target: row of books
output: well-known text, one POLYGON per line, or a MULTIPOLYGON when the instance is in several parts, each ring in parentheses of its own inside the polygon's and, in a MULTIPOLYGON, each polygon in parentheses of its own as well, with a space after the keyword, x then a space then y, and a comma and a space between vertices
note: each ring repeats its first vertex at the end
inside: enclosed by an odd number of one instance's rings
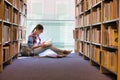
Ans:
POLYGON ((20 29, 19 27, 18 32, 18 36, 19 34, 18 39, 21 41, 19 42, 25 43, 26 41, 26 29, 20 29))
POLYGON ((117 24, 111 24, 107 25, 104 25, 105 30, 103 30, 103 39, 102 37, 103 40, 102 41, 104 45, 113 46, 117 47, 118 45, 118 30, 117 26, 118 28, 117 24))
POLYGON ((13 12, 13 23, 19 24, 18 23, 18 12, 19 11, 15 10, 13 12))
POLYGON ((84 40, 84 33, 83 29, 77 29, 73 31, 73 35, 74 39, 79 39, 84 40))
POLYGON ((81 15, 76 18, 76 25, 80 26, 78 27, 89 26, 87 25, 98 23, 102 21, 101 18, 101 8, 99 7, 94 9, 93 9, 92 13, 90 12, 86 13, 85 15, 81 15), (94 19, 93 20, 93 18, 94 18, 94 19), (91 21, 91 19, 92 19, 92 20, 91 21))
POLYGON ((27 21, 24 15, 22 14, 20 14, 19 17, 19 22, 20 26, 26 26, 27 22, 25 21, 27 21))
POLYGON ((86 43, 85 42, 82 46, 82 44, 79 46, 84 47, 83 50, 83 54, 88 57, 90 58, 90 44, 86 43))
POLYGON ((106 68, 114 72, 115 73, 117 73, 117 51, 113 51, 105 50, 103 48, 102 52, 100 46, 92 45, 91 47, 90 44, 81 42, 80 41, 76 41, 75 43, 76 49, 75 47, 75 51, 80 52, 82 54, 83 54, 88 57, 92 59, 90 60, 92 60, 97 63, 100 64, 106 68))
MULTIPOLYGON (((90 13, 87 13, 84 17, 84 23, 83 21, 84 25, 85 26, 89 26, 91 24, 91 20, 92 18, 90 13)), ((92 21, 94 21, 93 19, 92 21)))
POLYGON ((25 42, 26 38, 26 30, 22 30, 22 38, 25 42))
POLYGON ((10 10, 11 12, 11 7, 6 3, 5 2, 4 9, 4 20, 8 21, 9 23, 10 20, 11 14, 10 10))
POLYGON ((78 16, 80 17, 76 17, 76 26, 79 27, 83 27, 84 25, 84 16, 82 15, 78 16))
MULTIPOLYGON (((1 21, 0 24, 0 38, 2 38, 2 33, 3 29, 2 31, 1 21)), ((0 39, 0 44, 2 41, 2 39, 0 39)))
MULTIPOLYGON (((1 35, 1 32, 0 35, 3 36, 4 36, 2 39, 3 42, 10 42, 11 40, 10 39, 12 34, 13 34, 13 38, 12 36, 13 41, 15 41, 19 39, 19 40, 24 39, 25 41, 26 37, 26 30, 19 29, 18 27, 14 26, 13 25, 13 30, 11 35, 11 27, 8 25, 4 25, 3 30, 3 35, 1 35)), ((2 30, 1 29, 1 31, 2 31, 2 30)))
POLYGON ((13 41, 17 41, 18 39, 18 27, 14 26, 13 29, 13 41))
POLYGON ((92 31, 92 41, 96 43, 101 43, 101 31, 100 27, 98 28, 93 28, 92 31))
MULTIPOLYGON (((11 22, 11 19, 13 19, 13 23, 19 24, 18 23, 18 15, 19 11, 15 9, 12 10, 12 5, 11 7, 9 4, 5 3, 4 8, 4 20, 10 22, 11 22), (12 12, 13 10, 13 18, 10 16, 12 16, 12 12)), ((27 5, 26 5, 22 2, 23 5, 21 5, 21 9, 22 9, 21 13, 19 16, 20 19, 19 20, 21 24, 25 22, 25 20, 20 21, 23 17, 22 18, 21 14, 24 15, 24 17, 27 13, 27 5)), ((17 1, 15 0, 14 0, 15 2, 17 1)))
POLYGON ((78 29, 73 31, 73 35, 74 39, 85 40, 86 41, 90 41, 90 28, 85 28, 87 29, 78 29))
MULTIPOLYGON (((119 13, 118 6, 119 6, 118 3, 119 3, 118 0, 110 0, 108 1, 104 1, 103 11, 104 15, 103 13, 104 17, 104 21, 105 21, 118 18, 119 13)), ((94 18, 91 23, 93 24, 96 23, 101 22, 101 7, 97 7, 97 8, 94 9, 93 7, 92 12, 92 17, 89 17, 88 15, 88 19, 91 18, 89 19, 94 18)), ((83 12, 81 5, 80 3, 80 5, 76 7, 76 14, 75 12, 76 16, 80 15, 81 12, 83 12)), ((96 2, 94 3, 99 2, 101 1, 99 0, 99 1, 96 0, 92 2, 96 2)), ((83 21, 89 23, 89 20, 85 21, 83 21)), ((87 19, 86 17, 85 19, 87 19)), ((88 2, 89 2, 89 1, 88 0, 88 2)), ((82 17, 82 19, 83 19, 83 18, 82 17)), ((78 21, 79 21, 79 20, 78 19, 78 21)))
POLYGON ((91 51, 93 51, 89 54, 91 55, 91 59, 99 64, 100 64, 100 59, 101 61, 100 57, 100 53, 101 51, 100 46, 92 45, 91 51))
POLYGON ((83 5, 84 9, 83 7, 83 11, 85 11, 91 8, 92 6, 92 0, 84 0, 83 5))
POLYGON ((17 9, 19 6, 19 5, 17 1, 18 0, 13 0, 13 4, 17 9))
POLYGON ((4 47, 3 48, 3 62, 6 62, 9 58, 10 60, 10 47, 8 46, 4 47))
POLYGON ((11 43, 10 45, 10 49, 11 53, 10 51, 11 57, 12 57, 16 55, 16 53, 17 55, 19 51, 18 50, 18 45, 19 47, 18 42, 13 42, 15 43, 11 43))
POLYGON ((80 45, 80 41, 77 41, 76 39, 75 44, 74 51, 77 53, 81 51, 80 45))
POLYGON ((78 17, 80 13, 80 9, 79 8, 81 7, 77 6, 75 9, 75 16, 78 17))
POLYGON ((92 5, 94 5, 100 2, 101 1, 103 0, 90 0, 92 1, 92 5))
POLYGON ((104 21, 105 21, 118 18, 119 12, 119 8, 118 10, 119 6, 119 0, 107 0, 109 1, 106 0, 104 3, 104 21))
POLYGON ((102 8, 98 7, 94 9, 93 8, 92 15, 92 24, 101 22, 101 9, 102 8))
MULTIPOLYGON (((74 39, 84 40, 87 41, 91 41, 97 43, 101 43, 101 28, 99 27, 95 27, 97 28, 92 28, 92 35, 90 39, 90 29, 88 28, 81 29, 77 29, 73 31, 73 35, 74 39)), ((115 24, 110 24, 108 25, 104 25, 105 30, 104 28, 102 38, 102 44, 105 45, 110 46, 114 46, 114 47, 118 46, 118 32, 117 25, 115 24)))
POLYGON ((75 0, 75 4, 79 4, 80 2, 80 0, 75 0))
POLYGON ((9 42, 10 40, 10 35, 11 37, 10 31, 11 33, 11 27, 7 25, 4 25, 3 30, 3 35, 4 37, 2 39, 3 42, 9 42))
POLYGON ((18 39, 21 40, 22 40, 22 30, 20 28, 18 31, 18 36, 19 34, 18 39))
POLYGON ((101 59, 102 57, 101 62, 102 66, 103 66, 112 71, 115 73, 117 73, 117 63, 118 59, 117 56, 117 52, 108 51, 106 50, 102 50, 101 59))
POLYGON ((20 0, 20 12, 22 12, 25 16, 27 13, 27 6, 25 2, 27 1, 24 2, 23 0, 20 0))
POLYGON ((14 43, 13 46, 13 56, 17 54, 18 54, 18 43, 14 43))
POLYGON ((95 4, 100 2, 102 0, 83 0, 79 1, 81 0, 76 0, 75 5, 76 3, 76 7, 78 7, 80 12, 80 13, 85 11, 91 9, 91 7, 95 5, 95 4))

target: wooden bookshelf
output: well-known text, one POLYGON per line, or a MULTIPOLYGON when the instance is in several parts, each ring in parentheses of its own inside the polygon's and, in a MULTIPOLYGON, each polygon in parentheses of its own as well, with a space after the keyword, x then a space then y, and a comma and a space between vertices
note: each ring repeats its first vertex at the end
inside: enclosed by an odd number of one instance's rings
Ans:
MULTIPOLYGON (((119 55, 118 53, 118 59, 120 59, 120 37, 118 37, 118 51, 119 55)), ((120 60, 118 60, 118 80, 120 80, 120 67, 119 69, 120 65, 120 60)), ((120 24, 120 22, 120 8, 119 9, 119 18, 118 18, 120 24)), ((118 36, 120 36, 120 27, 118 29, 119 31, 118 36)), ((119 7, 120 7, 120 0, 119 2, 119 7)), ((120 25, 119 23, 119 27, 120 25)))
POLYGON ((27 8, 27 1, 25 0, 0 0, 0 72, 4 71, 3 70, 3 64, 10 64, 12 63, 12 59, 15 58, 19 57, 18 56, 18 55, 20 48, 20 43, 23 41, 25 41, 26 26, 26 22, 27 8), (19 16, 22 15, 22 17, 19 16))
POLYGON ((120 59, 119 61, 120 55, 120 34, 120 1, 118 0, 75 0, 75 14, 76 24, 74 32, 73 30, 73 34, 75 41, 75 51, 79 54, 81 54, 88 59, 90 59, 90 64, 95 64, 99 65, 101 74, 102 73, 106 73, 106 72, 115 74, 116 75, 117 75, 118 80, 120 80, 120 59))

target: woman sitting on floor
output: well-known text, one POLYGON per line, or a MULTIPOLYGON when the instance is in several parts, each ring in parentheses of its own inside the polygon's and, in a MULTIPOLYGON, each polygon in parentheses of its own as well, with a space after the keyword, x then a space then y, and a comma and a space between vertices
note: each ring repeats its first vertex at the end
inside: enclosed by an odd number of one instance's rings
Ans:
MULTIPOLYGON (((39 36, 43 31, 44 29, 42 25, 40 24, 36 25, 36 26, 33 30, 31 34, 28 36, 28 44, 33 50, 35 55, 38 55, 44 51, 48 49, 50 49, 55 52, 57 53, 56 57, 64 57, 71 53, 71 50, 63 50, 59 49, 54 46, 53 47, 52 41, 45 43, 47 42, 41 42, 41 38, 39 36)), ((46 56, 48 56, 47 54, 46 56)))

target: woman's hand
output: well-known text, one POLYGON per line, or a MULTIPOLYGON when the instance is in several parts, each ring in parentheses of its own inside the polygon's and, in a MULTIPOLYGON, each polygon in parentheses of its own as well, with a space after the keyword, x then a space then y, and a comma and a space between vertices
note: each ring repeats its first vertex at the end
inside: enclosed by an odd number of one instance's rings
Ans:
POLYGON ((45 42, 43 42, 39 45, 42 47, 46 47, 46 46, 45 42))

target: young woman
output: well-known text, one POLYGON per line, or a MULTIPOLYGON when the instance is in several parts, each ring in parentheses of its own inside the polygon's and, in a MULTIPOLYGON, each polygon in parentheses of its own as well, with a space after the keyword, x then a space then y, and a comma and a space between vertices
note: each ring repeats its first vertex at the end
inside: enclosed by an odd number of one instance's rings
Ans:
POLYGON ((57 53, 57 56, 55 57, 60 57, 67 56, 70 52, 71 54, 71 50, 62 50, 57 48, 52 45, 52 43, 46 44, 45 42, 41 42, 41 37, 40 39, 39 34, 41 34, 42 33, 44 29, 42 25, 40 24, 36 25, 37 26, 33 29, 32 33, 28 36, 28 45, 32 48, 35 55, 37 55, 44 51, 48 49, 50 49, 57 53))

